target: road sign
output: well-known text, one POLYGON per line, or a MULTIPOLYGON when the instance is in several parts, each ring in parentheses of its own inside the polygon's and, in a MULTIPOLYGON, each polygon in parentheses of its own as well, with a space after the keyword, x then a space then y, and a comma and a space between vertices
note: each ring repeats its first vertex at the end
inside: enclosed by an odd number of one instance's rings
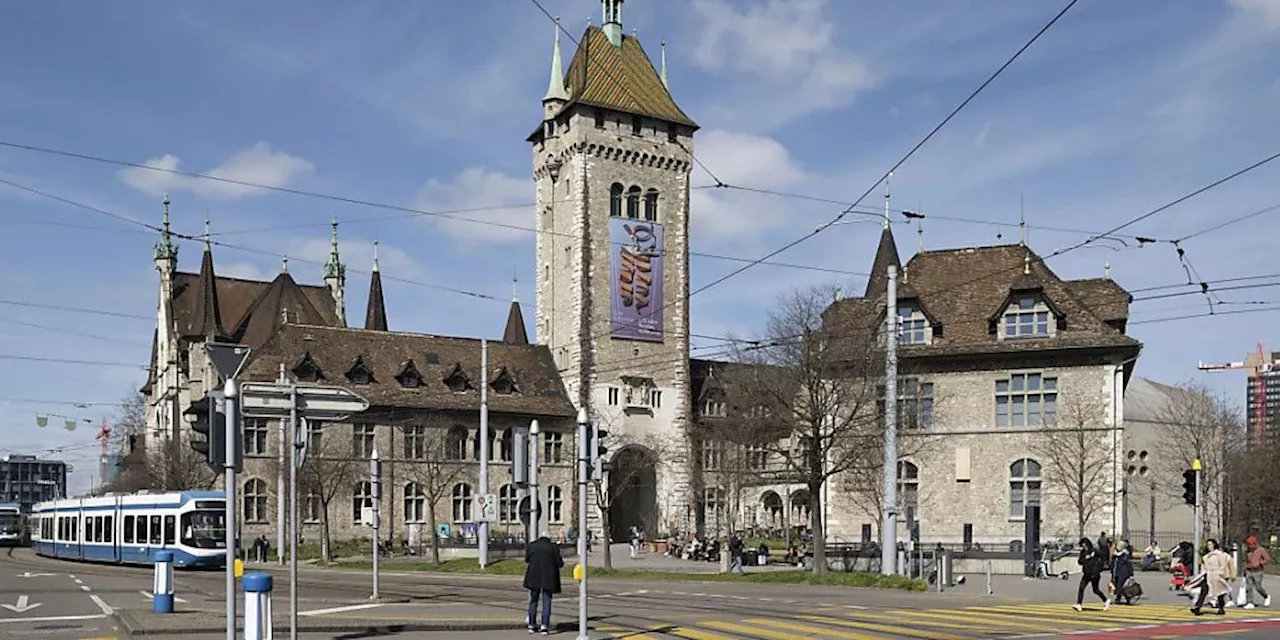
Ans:
MULTIPOLYGON (((370 403, 362 397, 342 387, 311 385, 297 385, 297 415, 312 420, 339 420, 368 409, 370 403)), ((242 415, 246 417, 265 418, 288 418, 293 408, 290 386, 271 383, 243 383, 240 389, 242 415)))
POLYGON ((218 373, 225 378, 235 378, 239 373, 250 353, 250 348, 244 345, 211 342, 205 344, 205 351, 218 373))
MULTIPOLYGON (((518 507, 518 514, 521 522, 527 526, 530 524, 531 518, 530 498, 527 496, 520 500, 518 507)), ((542 505, 540 500, 534 503, 536 511, 540 515, 542 512, 542 505)))
POLYGON ((497 512, 498 502, 496 494, 490 493, 485 494, 476 494, 473 498, 475 518, 476 522, 487 522, 491 523, 499 521, 497 512))

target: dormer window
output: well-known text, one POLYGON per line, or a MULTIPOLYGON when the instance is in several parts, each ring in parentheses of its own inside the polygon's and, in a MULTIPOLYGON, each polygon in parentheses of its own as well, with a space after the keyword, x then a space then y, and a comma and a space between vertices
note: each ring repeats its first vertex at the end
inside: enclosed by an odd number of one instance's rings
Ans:
POLYGON ((1015 296, 1005 311, 1001 325, 1002 338, 1026 338, 1045 337, 1049 336, 1053 325, 1052 314, 1048 306, 1038 295, 1030 293, 1023 293, 1015 296))
POLYGON ((475 388, 471 384, 469 378, 463 370, 459 362, 455 364, 450 373, 443 378, 444 384, 452 391, 456 393, 461 393, 475 388))
POLYGON ((362 356, 358 356, 355 362, 350 369, 346 372, 345 376, 350 383, 356 385, 368 385, 375 381, 372 369, 364 362, 362 356))
POLYGON ((315 383, 325 378, 321 369, 309 351, 304 354, 300 361, 293 367, 292 372, 298 381, 311 383, 315 383))
POLYGON ((506 367, 502 367, 491 383, 489 383, 494 392, 500 395, 507 395, 518 392, 515 382, 506 367))
POLYGON ((718 397, 710 397, 704 401, 702 409, 702 415, 708 417, 724 417, 728 414, 726 404, 722 398, 718 397))
POLYGON ((931 336, 929 322, 917 303, 906 302, 898 305, 899 327, 899 345, 916 345, 929 344, 931 336))
POLYGON ((395 377, 402 388, 413 389, 421 387, 422 383, 422 377, 412 359, 404 363, 400 372, 395 377))

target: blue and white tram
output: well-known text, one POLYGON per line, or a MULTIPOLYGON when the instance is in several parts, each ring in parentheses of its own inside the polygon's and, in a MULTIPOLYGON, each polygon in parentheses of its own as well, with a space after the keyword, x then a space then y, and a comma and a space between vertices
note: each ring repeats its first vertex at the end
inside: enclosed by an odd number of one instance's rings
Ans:
POLYGON ((226 561, 225 536, 226 529, 224 492, 187 491, 164 493, 146 493, 63 500, 38 503, 33 507, 30 521, 32 546, 38 555, 81 561, 133 564, 152 564, 157 550, 173 551, 175 565, 181 567, 222 567, 226 561))

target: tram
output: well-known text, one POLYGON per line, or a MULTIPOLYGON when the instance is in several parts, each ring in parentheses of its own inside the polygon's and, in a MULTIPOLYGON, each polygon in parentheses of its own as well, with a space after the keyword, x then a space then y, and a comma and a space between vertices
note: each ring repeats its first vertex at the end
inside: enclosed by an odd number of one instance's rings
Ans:
POLYGON ((0 546, 21 546, 25 544, 26 524, 26 518, 21 510, 21 506, 17 503, 0 503, 0 546))
POLYGON ((185 491, 183 492, 122 494, 36 503, 30 516, 31 545, 38 555, 77 561, 129 564, 152 564, 158 551, 171 551, 177 567, 222 567, 226 561, 225 535, 226 529, 224 492, 185 491))

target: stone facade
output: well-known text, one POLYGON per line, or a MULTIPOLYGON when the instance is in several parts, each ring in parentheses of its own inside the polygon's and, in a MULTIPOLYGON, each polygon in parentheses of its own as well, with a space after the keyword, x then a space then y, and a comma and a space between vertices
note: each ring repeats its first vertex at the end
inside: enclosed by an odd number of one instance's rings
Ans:
POLYGON ((663 454, 657 475, 656 512, 643 517, 645 530, 653 532, 670 524, 675 514, 683 514, 688 503, 689 343, 689 186, 695 125, 677 108, 637 40, 618 33, 614 44, 604 30, 589 27, 565 77, 559 68, 558 40, 550 89, 544 101, 544 122, 530 138, 537 198, 537 341, 550 347, 571 399, 613 435, 613 448, 640 447, 663 454), (662 299, 655 301, 662 318, 660 340, 639 340, 613 337, 611 259, 619 249, 611 237, 611 222, 626 218, 634 223, 655 222, 663 226, 662 299), (624 193, 634 189, 646 196, 627 203, 624 193), (656 211, 650 209, 649 197, 656 198, 656 211))

